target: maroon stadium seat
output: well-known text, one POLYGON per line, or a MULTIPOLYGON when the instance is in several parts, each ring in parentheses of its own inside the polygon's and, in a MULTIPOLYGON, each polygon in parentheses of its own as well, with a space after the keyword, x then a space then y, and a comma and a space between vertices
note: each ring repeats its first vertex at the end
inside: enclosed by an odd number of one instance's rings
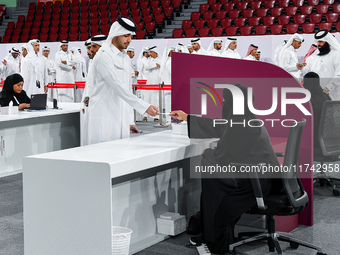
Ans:
POLYGON ((308 15, 312 13, 313 7, 314 6, 301 6, 300 11, 301 9, 301 14, 308 15))
POLYGON ((173 37, 176 38, 180 38, 184 36, 182 36, 183 32, 183 29, 177 28, 173 30, 173 37))
POLYGON ((213 28, 217 27, 217 25, 219 21, 218 19, 212 19, 208 21, 207 24, 209 28, 213 28))
POLYGON ((315 26, 315 24, 311 23, 308 23, 300 25, 302 26, 303 33, 313 33, 315 26))
POLYGON ((322 5, 317 5, 316 7, 317 13, 322 14, 327 13, 329 6, 330 5, 326 5, 324 4, 322 5))
POLYGON ((337 22, 338 18, 339 18, 339 14, 337 13, 326 13, 325 15, 327 23, 328 22, 333 23, 337 22))
POLYGON ((240 26, 240 31, 241 35, 246 36, 246 35, 250 35, 251 31, 253 27, 251 26, 242 26, 241 28, 240 26))
POLYGON ((255 26, 259 25, 259 24, 261 17, 253 17, 249 19, 249 25, 251 26, 255 26))
POLYGON ((210 28, 204 27, 198 30, 198 32, 200 37, 204 37, 208 36, 209 31, 210 33, 210 28))
POLYGON ((164 9, 164 13, 166 17, 171 18, 172 18, 173 9, 174 8, 170 6, 165 8, 164 9))
POLYGON ((305 0, 293 0, 293 5, 297 7, 301 7, 303 5, 304 1, 305 0))
POLYGON ((245 18, 249 18, 253 16, 254 12, 254 10, 252 9, 245 9, 247 10, 243 10, 243 17, 245 18))
POLYGON ((240 27, 244 26, 246 19, 247 18, 238 18, 234 20, 235 24, 235 26, 240 27))
POLYGON ((223 32, 223 28, 221 27, 214 27, 216 28, 212 28, 211 32, 212 30, 212 35, 216 37, 217 36, 221 36, 223 32))
POLYGON ((197 30, 194 28, 190 28, 186 30, 185 29, 185 33, 186 37, 194 37, 197 30))
POLYGON ((299 25, 297 24, 288 24, 287 23, 286 28, 288 34, 293 34, 297 32, 299 25))
POLYGON ((200 13, 202 13, 202 14, 207 11, 208 11, 209 7, 209 5, 207 4, 201 4, 199 8, 200 13))
POLYGON ((324 0, 323 3, 323 4, 332 5, 334 2, 334 0, 324 0))
POLYGON ((214 14, 214 12, 210 11, 206 11, 208 12, 203 13, 203 18, 204 20, 208 20, 212 19, 212 18, 214 14))
POLYGON ((279 7, 280 7, 284 8, 289 6, 289 4, 290 0, 279 0, 279 7))
POLYGON ((161 4, 163 8, 166 7, 170 6, 171 1, 169 0, 162 0, 161 3, 161 4))
POLYGON ((222 10, 217 12, 216 13, 216 18, 220 20, 224 19, 226 16, 227 12, 222 10))
POLYGON ((263 25, 258 25, 260 26, 255 26, 255 31, 257 35, 262 35, 266 34, 267 26, 263 25))
POLYGON ((247 9, 247 7, 249 3, 247 2, 238 2, 237 5, 237 9, 239 10, 243 10, 247 9))
POLYGON ((274 24, 276 25, 273 25, 269 28, 271 28, 271 33, 274 34, 281 34, 281 33, 283 26, 278 24, 274 24))
POLYGON ((199 12, 192 12, 191 15, 191 20, 194 21, 198 20, 200 17, 201 13, 199 12))
POLYGON ((271 16, 267 16, 262 18, 264 25, 268 26, 273 25, 275 19, 276 18, 271 16))
POLYGON ((152 11, 154 16, 161 14, 163 11, 164 10, 160 7, 156 7, 155 9, 154 7, 152 11))
POLYGON ((319 0, 308 0, 309 7, 310 6, 314 6, 319 4, 319 0))
POLYGON ((194 22, 194 24, 195 28, 198 29, 203 28, 206 22, 205 20, 201 19, 194 22))
POLYGON ((308 16, 310 20, 311 23, 315 23, 315 24, 320 22, 322 17, 322 14, 313 13, 308 16))
POLYGON ((133 16, 133 21, 136 23, 141 21, 142 17, 141 15, 136 15, 138 16, 133 16))
POLYGON ((155 18, 155 22, 157 26, 162 26, 164 25, 164 21, 165 15, 163 14, 158 14, 160 15, 156 15, 155 18))
POLYGON ((47 34, 41 34, 39 38, 41 42, 47 42, 47 40, 49 35, 47 34))
POLYGON ((268 8, 259 8, 261 9, 257 9, 256 12, 258 17, 265 17, 266 16, 268 12, 268 8))
POLYGON ((191 27, 193 22, 190 20, 183 20, 182 23, 182 28, 185 30, 191 27))
POLYGON ((291 16, 295 15, 297 11, 298 8, 294 6, 290 6, 286 8, 285 7, 286 13, 286 15, 291 16))
POLYGON ((143 19, 145 23, 148 23, 152 21, 153 19, 153 15, 146 15, 148 16, 144 16, 143 19))
POLYGON ((294 22, 296 24, 301 24, 305 22, 306 16, 307 15, 298 14, 293 16, 294 22))
POLYGON ((240 11, 238 10, 232 10, 229 12, 229 16, 231 19, 235 19, 239 17, 240 11))
POLYGON ((274 0, 266 0, 265 3, 265 8, 274 8, 275 4, 276 1, 274 0))
POLYGON ((251 4, 251 9, 259 9, 262 3, 262 1, 252 1, 251 4))
POLYGON ((340 22, 337 22, 336 25, 336 29, 339 33, 340 29, 340 22))
POLYGON ((221 20, 221 26, 225 28, 230 27, 232 21, 233 20, 229 18, 225 18, 221 20))
POLYGON ((332 26, 332 23, 323 22, 318 24, 319 28, 319 30, 321 30, 326 29, 330 31, 332 26))
POLYGON ((79 34, 77 33, 73 34, 70 34, 70 41, 77 41, 78 39, 79 34))
POLYGON ((284 15, 280 16, 279 15, 278 20, 279 24, 284 25, 288 24, 290 19, 290 16, 284 15))
POLYGON ((227 26, 226 31, 227 36, 231 36, 235 35, 238 29, 237 27, 228 27, 227 26))
POLYGON ((282 11, 282 8, 280 7, 275 7, 270 10, 271 12, 271 16, 272 16, 276 17, 281 15, 282 11))
POLYGON ((230 3, 226 3, 224 6, 224 8, 226 11, 230 11, 234 9, 235 3, 228 2, 230 3))
POLYGON ((340 13, 340 3, 335 3, 337 4, 333 4, 332 8, 333 6, 333 12, 338 13, 340 13))
POLYGON ((140 31, 137 31, 136 34, 136 38, 139 39, 144 39, 145 37, 146 31, 144 30, 140 31))

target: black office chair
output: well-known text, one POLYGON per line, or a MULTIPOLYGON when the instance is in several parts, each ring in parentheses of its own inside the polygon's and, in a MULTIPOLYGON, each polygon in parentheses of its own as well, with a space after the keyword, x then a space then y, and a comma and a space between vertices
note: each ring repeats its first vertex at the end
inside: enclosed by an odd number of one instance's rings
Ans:
MULTIPOLYGON (((324 156, 314 156, 314 161, 320 162, 320 165, 316 165, 315 169, 317 172, 321 170, 319 175, 315 176, 314 179, 319 179, 320 186, 324 186, 326 183, 332 187, 334 196, 339 196, 340 194, 339 190, 337 189, 333 179, 340 180, 340 178, 329 178, 326 174, 328 170, 328 167, 330 171, 330 165, 323 164, 326 163, 340 161, 339 157, 340 153, 340 101, 325 101, 323 105, 322 114, 321 114, 319 130, 319 139, 323 155, 324 156)), ((333 172, 339 173, 339 164, 335 164, 337 165, 332 166, 333 172)))
MULTIPOLYGON (((267 228, 268 232, 262 233, 229 245, 229 250, 234 254, 236 254, 235 247, 248 243, 264 239, 268 240, 269 251, 274 252, 276 247, 277 254, 282 255, 282 251, 278 240, 289 242, 291 247, 296 249, 300 245, 318 250, 317 255, 327 255, 322 252, 322 248, 312 244, 293 237, 286 233, 280 233, 275 231, 275 221, 274 216, 288 216, 298 214, 304 210, 308 203, 308 196, 304 189, 297 173, 293 171, 294 167, 298 164, 300 145, 303 128, 307 122, 303 118, 296 126, 292 126, 290 129, 285 152, 283 166, 288 166, 288 169, 292 169, 292 171, 286 172, 282 172, 282 177, 283 189, 278 193, 270 194, 264 198, 263 197, 258 175, 257 173, 251 173, 251 180, 257 203, 257 207, 253 208, 247 212, 251 214, 266 215, 267 219, 267 228)), ((236 166, 243 166, 248 164, 232 164, 236 166)))

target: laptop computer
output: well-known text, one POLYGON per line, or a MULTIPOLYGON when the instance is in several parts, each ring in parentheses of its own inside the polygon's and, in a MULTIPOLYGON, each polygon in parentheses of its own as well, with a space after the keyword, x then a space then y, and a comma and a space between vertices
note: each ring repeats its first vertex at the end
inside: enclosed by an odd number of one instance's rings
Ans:
POLYGON ((31 99, 30 108, 28 109, 33 110, 45 110, 46 108, 47 98, 47 94, 33 94, 35 95, 31 95, 31 99))

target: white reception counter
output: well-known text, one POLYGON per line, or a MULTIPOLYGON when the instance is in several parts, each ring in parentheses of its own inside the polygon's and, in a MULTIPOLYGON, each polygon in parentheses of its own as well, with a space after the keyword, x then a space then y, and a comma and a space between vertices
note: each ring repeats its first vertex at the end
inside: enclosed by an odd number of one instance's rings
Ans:
POLYGON ((189 215, 199 210, 200 182, 196 179, 190 179, 188 158, 200 155, 203 149, 208 148, 212 140, 190 140, 185 136, 173 135, 170 130, 137 137, 59 151, 26 157, 23 166, 24 218, 24 229, 25 255, 69 255, 74 254, 91 255, 95 254, 106 255, 112 255, 111 238, 111 226, 115 225, 128 227, 133 230, 130 253, 134 253, 164 239, 164 235, 157 234, 156 219, 162 213, 168 211, 178 212, 189 215))
MULTIPOLYGON (((17 173, 22 171, 22 159, 26 156, 63 149, 75 147, 80 145, 80 103, 59 103, 60 109, 49 109, 45 111, 31 111, 33 112, 22 111, 14 115, 0 115, 0 177, 17 173)), ((48 107, 52 107, 52 103, 48 103, 48 107)))

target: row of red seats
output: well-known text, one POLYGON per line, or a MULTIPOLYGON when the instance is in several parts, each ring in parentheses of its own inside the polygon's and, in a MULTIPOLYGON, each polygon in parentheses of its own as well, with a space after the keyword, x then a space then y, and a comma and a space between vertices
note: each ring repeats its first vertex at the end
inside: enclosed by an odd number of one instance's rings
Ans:
POLYGON ((173 38, 188 37, 193 37, 220 36, 225 35, 227 36, 242 35, 244 36, 254 34, 254 35, 277 34, 283 34, 306 33, 312 33, 322 29, 327 29, 333 32, 340 31, 340 22, 336 23, 302 24, 295 24, 279 25, 279 24, 268 26, 264 25, 254 26, 230 27, 225 28, 221 27, 216 27, 211 29, 206 27, 201 28, 197 30, 196 28, 190 28, 185 30, 179 28, 173 30, 173 38))
MULTIPOLYGON (((224 7, 220 4, 215 4, 211 7, 205 9, 206 5, 200 5, 200 10, 201 11, 197 12, 202 14, 206 12, 211 12, 216 13, 220 11, 226 11, 232 15, 240 15, 241 12, 244 15, 252 15, 256 12, 257 13, 264 13, 262 15, 267 15, 268 11, 279 13, 275 15, 279 15, 283 12, 290 13, 295 13, 289 15, 293 15, 296 13, 308 14, 313 13, 319 13, 321 14, 329 12, 340 12, 340 3, 335 3, 337 4, 329 5, 304 6, 298 7, 292 6, 286 7, 256 8, 260 6, 254 6, 254 8, 244 9, 233 9, 227 8, 225 4, 224 7)), ((251 4, 256 3, 255 1, 251 4)))
POLYGON ((261 22, 265 25, 269 25, 278 24, 285 25, 291 23, 299 24, 306 23, 318 23, 322 22, 333 23, 340 21, 339 15, 335 13, 328 13, 325 15, 318 14, 304 15, 282 16, 277 17, 273 17, 269 16, 263 17, 240 18, 233 19, 225 18, 221 20, 217 19, 209 19, 207 20, 201 19, 194 21, 190 20, 186 20, 182 21, 182 28, 185 29, 192 27, 194 27, 197 29, 201 28, 205 26, 212 28, 216 27, 218 23, 223 27, 227 27, 231 25, 233 21, 235 25, 239 27, 244 25, 248 23, 252 26, 259 25, 261 22))
MULTIPOLYGON (((302 0, 259 0, 259 2, 261 2, 269 6, 278 6, 282 7, 293 6, 312 5, 317 5, 322 2, 324 4, 332 4, 339 1, 335 0, 306 0, 308 1, 302 0)), ((253 0, 245 0, 247 1, 239 0, 208 0, 208 4, 211 5, 218 3, 224 4, 229 3, 244 5, 244 3, 253 2, 253 0)), ((266 8, 270 8, 272 7, 268 7, 266 8)))
MULTIPOLYGON (((54 4, 52 1, 46 2, 39 2, 38 4, 34 2, 31 2, 29 5, 29 9, 40 9, 51 8, 55 7, 58 8, 62 6, 64 7, 73 6, 78 6, 99 5, 106 4, 111 1, 105 0, 93 0, 87 1, 75 0, 69 1, 71 0, 66 0, 62 1, 54 1, 54 4)), ((129 0, 129 2, 134 2, 138 0, 136 0, 129 0)), ((120 0, 119 0, 118 2, 124 2, 120 0)))

